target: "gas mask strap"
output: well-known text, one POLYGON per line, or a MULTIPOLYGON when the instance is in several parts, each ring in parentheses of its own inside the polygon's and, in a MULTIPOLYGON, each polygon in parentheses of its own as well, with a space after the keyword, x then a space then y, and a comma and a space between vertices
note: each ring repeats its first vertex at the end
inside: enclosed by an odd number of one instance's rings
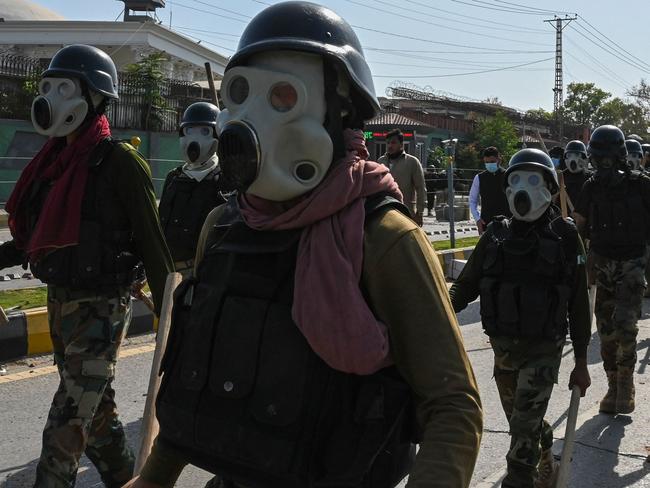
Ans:
POLYGON ((332 141, 333 145, 333 161, 336 161, 345 156, 346 152, 343 137, 343 129, 341 111, 341 99, 337 92, 338 80, 338 74, 335 68, 329 62, 324 62, 323 67, 324 75, 325 95, 327 110, 326 118, 324 126, 332 141))

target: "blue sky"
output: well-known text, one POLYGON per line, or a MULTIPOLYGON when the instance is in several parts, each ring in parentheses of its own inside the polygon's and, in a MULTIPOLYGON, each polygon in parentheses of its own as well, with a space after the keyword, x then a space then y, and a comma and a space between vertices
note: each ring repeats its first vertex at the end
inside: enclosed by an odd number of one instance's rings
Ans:
MULTIPOLYGON (((615 2, 588 0, 551 0, 544 2, 525 0, 331 0, 323 2, 355 26, 372 69, 378 95, 384 95, 388 86, 398 80, 479 100, 497 96, 504 104, 523 109, 541 107, 550 110, 553 104, 555 32, 551 25, 542 22, 553 15, 540 11, 577 12, 581 17, 564 30, 564 85, 574 81, 593 82, 616 96, 624 97, 627 88, 638 83, 642 77, 650 79, 650 0, 619 0, 615 2)), ((159 18, 168 27, 171 13, 173 28, 226 55, 230 55, 236 47, 238 38, 249 19, 275 0, 168 0, 166 8, 158 11, 159 18)), ((114 0, 33 0, 72 20, 115 20, 122 10, 124 3, 114 0)))

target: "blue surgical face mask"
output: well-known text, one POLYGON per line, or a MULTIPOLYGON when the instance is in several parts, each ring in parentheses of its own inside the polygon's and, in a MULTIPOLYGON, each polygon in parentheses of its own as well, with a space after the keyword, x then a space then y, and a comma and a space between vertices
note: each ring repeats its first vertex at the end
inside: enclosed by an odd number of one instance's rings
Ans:
POLYGON ((485 167, 487 171, 491 173, 495 173, 497 171, 498 167, 498 163, 494 162, 490 162, 492 163, 485 163, 485 167))
POLYGON ((560 165, 560 158, 552 158, 552 162, 553 162, 555 168, 558 168, 560 165))

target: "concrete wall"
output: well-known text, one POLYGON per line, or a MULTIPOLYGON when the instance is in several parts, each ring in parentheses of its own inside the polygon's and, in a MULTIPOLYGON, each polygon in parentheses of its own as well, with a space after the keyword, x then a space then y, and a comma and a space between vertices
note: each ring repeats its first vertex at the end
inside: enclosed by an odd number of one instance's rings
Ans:
MULTIPOLYGON (((15 182, 25 166, 40 149, 47 138, 36 133, 29 122, 4 119, 0 119, 0 204, 4 204, 13 189, 15 182)), ((114 130, 113 137, 119 139, 130 139, 134 136, 138 136, 142 141, 139 151, 147 158, 151 166, 154 183, 158 197, 160 193, 165 177, 169 171, 181 163, 181 156, 177 133, 162 133, 124 130, 114 130)))

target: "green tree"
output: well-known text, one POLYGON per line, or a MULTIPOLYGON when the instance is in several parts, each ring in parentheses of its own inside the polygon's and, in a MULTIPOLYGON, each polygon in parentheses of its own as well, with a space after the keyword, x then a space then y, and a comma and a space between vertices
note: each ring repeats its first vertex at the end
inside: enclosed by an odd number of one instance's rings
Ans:
POLYGON ((567 96, 563 106, 564 110, 564 115, 567 121, 580 125, 589 126, 594 126, 598 111, 603 104, 611 95, 611 94, 595 86, 595 83, 570 83, 567 88, 567 96))
POLYGON ((482 148, 493 146, 497 147, 502 155, 502 159, 506 162, 519 147, 519 138, 515 127, 511 121, 501 112, 497 112, 494 117, 484 119, 478 123, 475 133, 476 141, 481 149, 482 148))
POLYGON ((635 103, 629 103, 617 97, 605 102, 598 110, 595 116, 594 125, 597 126, 607 124, 615 125, 620 128, 626 134, 631 134, 636 133, 642 135, 647 134, 648 124, 648 119, 644 111, 643 107, 635 103))
POLYGON ((139 62, 127 66, 126 71, 130 76, 132 82, 136 87, 137 94, 143 96, 141 123, 144 130, 156 131, 161 129, 168 106, 162 92, 162 86, 164 79, 162 64, 169 58, 163 53, 152 53, 142 58, 139 62))
POLYGON ((478 169, 482 167, 482 163, 481 156, 476 144, 461 144, 457 150, 456 155, 456 167, 463 169, 478 169))
POLYGON ((546 110, 540 107, 541 108, 527 110, 525 114, 525 119, 531 121, 537 121, 548 122, 552 121, 554 117, 553 113, 546 110))
POLYGON ((428 154, 427 163, 428 166, 432 165, 438 168, 445 168, 447 165, 447 159, 446 154, 443 148, 439 146, 436 146, 432 148, 434 149, 430 149, 428 154))

